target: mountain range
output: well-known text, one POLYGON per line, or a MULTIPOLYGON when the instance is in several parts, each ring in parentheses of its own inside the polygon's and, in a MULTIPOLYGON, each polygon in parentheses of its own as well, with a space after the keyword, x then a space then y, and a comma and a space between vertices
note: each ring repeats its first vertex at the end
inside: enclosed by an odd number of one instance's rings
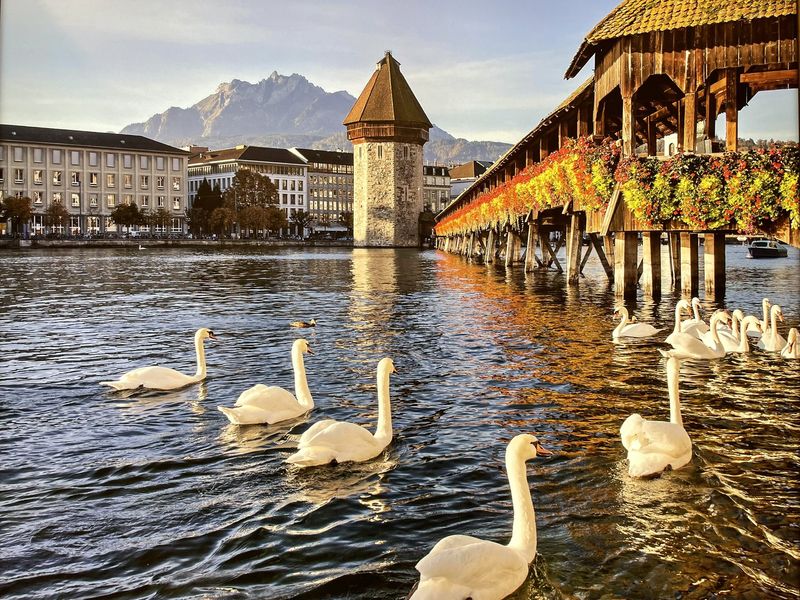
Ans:
MULTIPOLYGON (((198 145, 216 149, 245 144, 273 147, 307 147, 326 150, 353 150, 342 122, 356 99, 346 91, 328 92, 298 74, 287 76, 275 72, 256 84, 236 79, 219 85, 213 93, 188 108, 172 107, 142 122, 126 125, 120 133, 141 135, 175 146, 198 145)), ((487 141, 471 141, 453 136, 434 125, 430 132, 430 141, 424 146, 424 158, 429 163, 449 165, 475 160, 494 161, 510 148, 510 144, 487 141)))

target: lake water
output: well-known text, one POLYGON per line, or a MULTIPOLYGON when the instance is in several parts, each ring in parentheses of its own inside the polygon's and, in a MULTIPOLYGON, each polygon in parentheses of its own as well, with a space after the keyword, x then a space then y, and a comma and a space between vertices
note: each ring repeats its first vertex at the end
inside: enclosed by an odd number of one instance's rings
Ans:
MULTIPOLYGON (((797 598, 800 594, 800 496, 797 483, 800 434, 800 363, 762 352, 682 365, 681 384, 684 422, 695 446, 691 464, 652 481, 630 480, 618 428, 630 413, 668 420, 666 380, 658 340, 611 344, 613 294, 596 263, 577 287, 567 286, 562 275, 483 266, 435 251, 242 249, 226 251, 112 249, 0 253, 0 591, 4 598, 165 598, 404 598, 418 577, 414 565, 440 537, 461 532, 507 543, 513 518, 503 459, 506 442, 520 432, 533 432, 556 454, 529 462, 529 481, 537 513, 540 552, 517 598, 797 598), (375 366, 383 356, 393 357, 398 371, 391 382, 395 439, 386 453, 371 462, 298 471, 283 462, 309 423, 328 416, 374 426, 376 418, 375 366), (305 361, 317 407, 308 418, 278 426, 231 427, 216 405, 231 405, 240 392, 258 382, 292 387, 290 345, 304 335, 316 352, 305 361), (207 344, 208 380, 173 393, 111 393, 96 382, 151 363, 194 372, 193 333, 201 325, 214 329, 220 340, 207 344), (290 329, 289 321, 315 317, 316 329, 290 329)), ((788 327, 799 322, 800 255, 792 248, 789 259, 748 261, 742 247, 729 247, 727 306, 758 314, 763 295, 784 307, 788 327)), ((660 302, 638 302, 638 319, 670 329, 676 297, 669 291, 660 302)))

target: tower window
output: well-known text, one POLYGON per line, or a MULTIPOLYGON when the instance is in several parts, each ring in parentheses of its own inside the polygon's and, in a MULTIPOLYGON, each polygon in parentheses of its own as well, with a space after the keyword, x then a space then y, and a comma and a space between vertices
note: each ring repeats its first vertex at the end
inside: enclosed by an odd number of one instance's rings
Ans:
POLYGON ((403 150, 403 158, 407 160, 408 158, 409 160, 409 149, 408 145, 404 145, 403 150))
POLYGON ((379 145, 377 149, 377 157, 378 159, 382 159, 383 157, 382 146, 379 145))

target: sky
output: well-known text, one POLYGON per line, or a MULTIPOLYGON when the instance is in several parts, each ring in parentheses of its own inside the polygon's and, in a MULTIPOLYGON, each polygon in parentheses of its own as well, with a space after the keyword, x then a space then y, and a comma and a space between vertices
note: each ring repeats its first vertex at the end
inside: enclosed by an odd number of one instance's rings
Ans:
MULTIPOLYGON (((391 50, 430 120, 453 136, 516 143, 591 74, 592 61, 571 81, 562 77, 585 35, 617 4, 617 0, 532 0, 480 2, 469 0, 338 1, 328 0, 4 0, 0 4, 0 123, 117 132, 129 123, 142 121, 173 106, 189 107, 213 92, 219 84, 234 79, 256 82, 275 72, 286 75, 298 73, 330 92, 344 90, 358 97, 385 50, 391 50)), ((758 94, 740 115, 740 137, 798 139, 797 90, 758 94)))

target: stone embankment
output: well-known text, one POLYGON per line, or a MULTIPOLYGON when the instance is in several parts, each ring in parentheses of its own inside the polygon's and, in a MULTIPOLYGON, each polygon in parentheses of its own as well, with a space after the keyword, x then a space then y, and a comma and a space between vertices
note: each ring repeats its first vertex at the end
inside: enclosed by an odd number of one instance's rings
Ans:
POLYGON ((352 247, 353 241, 326 240, 200 240, 178 239, 174 240, 136 239, 87 239, 37 240, 0 239, 0 248, 105 248, 130 247, 137 248, 141 246, 146 248, 195 247, 224 248, 252 246, 285 247, 352 247))

